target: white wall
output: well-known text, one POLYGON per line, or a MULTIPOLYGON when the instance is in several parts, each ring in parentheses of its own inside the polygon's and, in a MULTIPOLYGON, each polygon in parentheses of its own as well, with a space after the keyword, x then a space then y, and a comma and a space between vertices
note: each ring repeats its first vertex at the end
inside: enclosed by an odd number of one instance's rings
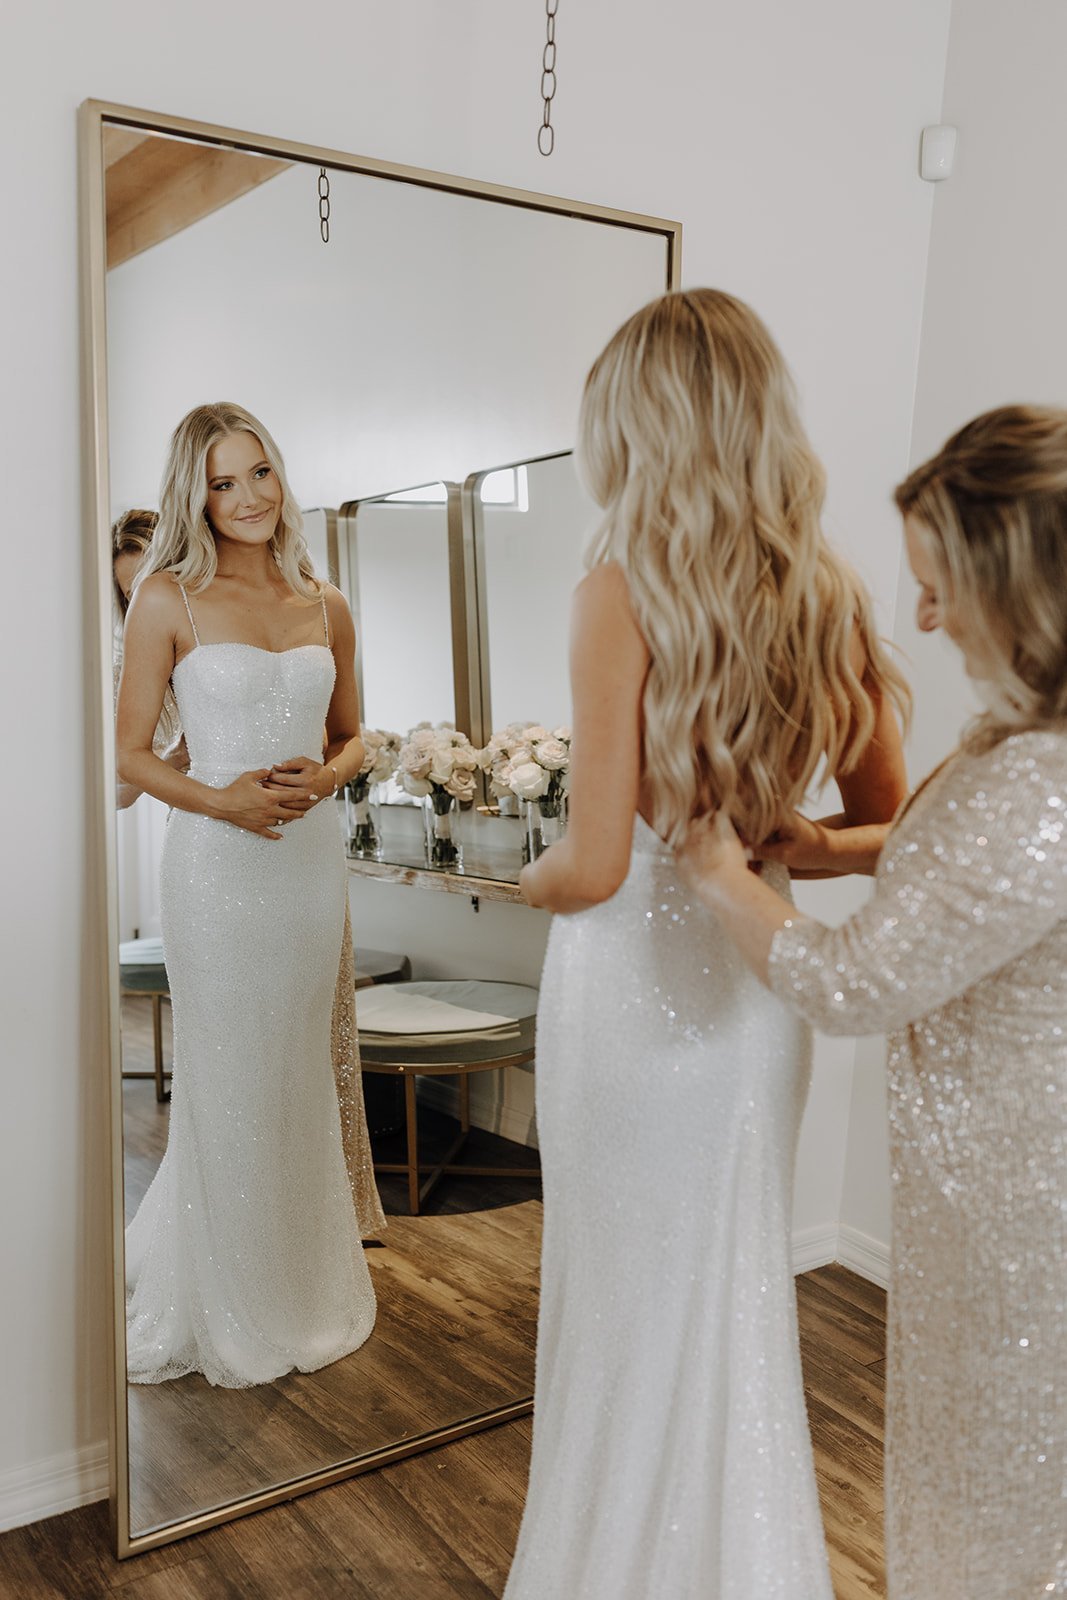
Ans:
POLYGON ((116 513, 132 503, 154 504, 166 443, 179 416, 206 397, 235 399, 264 420, 283 450, 295 495, 302 504, 328 505, 445 478, 459 481, 481 467, 570 447, 584 372, 618 323, 665 285, 666 248, 663 236, 341 172, 332 175, 330 244, 320 240, 314 166, 297 165, 107 274, 112 493, 116 513))
MULTIPOLYGON (((2 1275, 8 1305, 0 1364, 0 1497, 8 1517, 38 1515, 101 1489, 105 1427, 105 1195, 97 904, 82 786, 93 782, 92 731, 83 729, 85 642, 79 487, 75 105, 89 95, 683 219, 687 282, 711 281, 747 296, 763 311, 798 372, 812 434, 830 469, 832 521, 874 585, 888 625, 897 585, 897 529, 884 492, 906 466, 931 196, 915 174, 918 131, 939 113, 949 0, 858 6, 851 0, 771 0, 748 8, 718 0, 664 0, 653 15, 637 0, 591 0, 560 15, 556 155, 547 163, 536 154, 541 9, 473 0, 464 9, 423 0, 383 7, 361 0, 306 0, 297 12, 281 0, 185 1, 159 46, 160 11, 126 0, 39 0, 10 25, 3 98, 6 117, 0 212, 7 223, 0 342, 10 374, 0 419, 8 530, 32 550, 33 587, 21 598, 10 583, 1 636, 3 682, 18 691, 5 706, 3 740, 25 782, 4 840, 7 923, 3 972, 8 1105, 0 1127, 0 1214, 5 1218, 2 1275)), ((802 1147, 797 1224, 819 1228, 844 1175, 840 1133, 850 1087, 847 1070, 824 1057, 802 1147)))
MULTIPOLYGON (((1067 10, 1060 0, 1028 0, 1025 5, 1005 6, 997 0, 958 0, 953 7, 942 120, 960 129, 955 172, 936 190, 910 463, 925 460, 960 425, 985 409, 1016 401, 1063 404, 1067 395, 1067 315, 1063 303, 1067 273, 1067 212, 1063 204, 1064 153, 1067 149, 1067 98, 1063 91, 1063 67, 1067 57, 1067 10)), ((910 659, 910 673, 918 688, 908 765, 917 779, 945 757, 977 704, 954 651, 941 636, 921 636, 914 625, 915 584, 905 569, 901 572, 896 637, 910 659)), ((884 1242, 889 1236, 883 1047, 880 1041, 861 1041, 857 1053, 841 1223, 859 1257, 865 1237, 884 1242)))

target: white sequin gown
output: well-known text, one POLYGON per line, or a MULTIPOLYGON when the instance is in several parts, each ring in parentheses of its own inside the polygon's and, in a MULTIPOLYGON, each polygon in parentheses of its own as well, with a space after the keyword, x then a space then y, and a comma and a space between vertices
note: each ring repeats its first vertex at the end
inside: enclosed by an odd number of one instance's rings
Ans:
MULTIPOLYGON (((226 1387, 266 1382, 292 1369, 312 1371, 358 1348, 372 1331, 375 1303, 346 1169, 331 1052, 331 1014, 341 950, 346 884, 343 849, 333 805, 321 804, 287 826, 275 842, 220 821, 175 809, 168 820, 161 867, 162 928, 175 1023, 173 1088, 167 1153, 126 1234, 128 1372, 132 1382, 155 1382, 195 1371, 226 1387)), ((200 644, 175 667, 174 685, 195 779, 221 788, 240 773, 318 750, 335 679, 332 652, 321 644, 274 653, 244 644, 200 644)))
MULTIPOLYGON (((750 975, 713 916, 687 895, 672 854, 639 817, 628 878, 611 901, 553 922, 541 991, 536 1082, 545 1207, 533 1455, 526 1511, 505 1600, 832 1600, 801 1380, 790 1242, 795 1147, 810 1076, 808 1029, 750 975)), ((772 868, 767 878, 788 893, 786 874, 772 868)))

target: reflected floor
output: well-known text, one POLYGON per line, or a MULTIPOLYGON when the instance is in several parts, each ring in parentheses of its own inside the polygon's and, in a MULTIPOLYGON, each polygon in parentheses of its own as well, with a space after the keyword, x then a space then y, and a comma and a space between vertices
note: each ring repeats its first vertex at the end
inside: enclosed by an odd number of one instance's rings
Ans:
MULTIPOLYGON (((458 1177, 446 1180, 432 1198, 430 1213, 416 1218, 392 1214, 381 1241, 366 1250, 379 1304, 375 1331, 361 1350, 313 1374, 289 1374, 271 1384, 243 1390, 214 1389, 199 1375, 129 1389, 132 1533, 138 1534, 529 1395, 533 1388, 541 1214, 537 1180, 495 1180, 458 1177)), ((157 1106, 152 1081, 125 1082, 127 1216, 135 1209, 165 1148, 168 1107, 157 1106)), ((124 1004, 124 1057, 130 1069, 151 1061, 149 1008, 136 1002, 124 1004)), ((472 1164, 528 1162, 526 1149, 476 1130, 468 1153, 472 1164)), ((431 1110, 419 1118, 430 1147, 455 1124, 431 1110)), ((382 1180, 382 1201, 389 1213, 403 1206, 404 1179, 382 1180)))

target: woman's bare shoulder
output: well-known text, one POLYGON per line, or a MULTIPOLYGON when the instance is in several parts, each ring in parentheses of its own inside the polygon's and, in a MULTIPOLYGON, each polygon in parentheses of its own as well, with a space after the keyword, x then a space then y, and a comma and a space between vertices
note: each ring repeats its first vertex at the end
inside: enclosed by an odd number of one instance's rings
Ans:
POLYGON ((139 619, 149 619, 157 622, 172 618, 176 620, 185 615, 185 608, 177 579, 171 572, 158 572, 149 575, 138 584, 132 597, 130 607, 131 615, 135 610, 139 619))

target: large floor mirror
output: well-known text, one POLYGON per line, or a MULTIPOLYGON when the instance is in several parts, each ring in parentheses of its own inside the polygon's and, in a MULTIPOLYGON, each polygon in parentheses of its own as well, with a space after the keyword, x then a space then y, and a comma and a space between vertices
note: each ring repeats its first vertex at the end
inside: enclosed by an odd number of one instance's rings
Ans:
MULTIPOLYGON (((369 721, 394 725, 449 720, 479 741, 491 722, 566 703, 566 594, 580 572, 574 530, 588 515, 570 458, 584 371, 615 326, 643 302, 679 282, 679 225, 94 101, 81 109, 87 517, 99 685, 101 942, 109 954, 114 1375, 112 1504, 117 1554, 123 1557, 524 1413, 532 1397, 538 1246, 536 1179, 457 1181, 419 1216, 408 1215, 402 1184, 380 1181, 388 1227, 367 1232, 364 1249, 379 1307, 373 1334, 355 1352, 319 1369, 241 1388, 214 1387, 198 1372, 160 1382, 127 1382, 125 1231, 167 1148, 173 1054, 156 881, 166 808, 146 796, 122 807, 115 779, 113 714, 118 605, 110 529, 120 515, 154 508, 169 435, 192 405, 230 399, 263 418, 283 452, 317 572, 341 583, 360 622, 359 663, 369 721)), ((356 950, 376 945, 374 928, 355 927, 356 950)), ((404 891, 419 918, 419 889, 404 891)))

